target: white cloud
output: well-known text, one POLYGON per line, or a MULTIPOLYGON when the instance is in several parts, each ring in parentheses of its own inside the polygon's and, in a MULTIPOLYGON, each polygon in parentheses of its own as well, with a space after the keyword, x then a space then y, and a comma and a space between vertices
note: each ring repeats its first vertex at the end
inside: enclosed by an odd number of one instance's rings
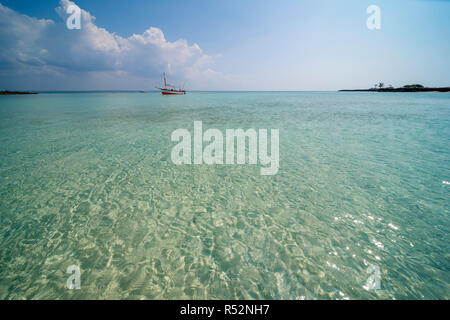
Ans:
MULTIPOLYGON (((85 79, 96 72, 96 80, 102 74, 109 79, 114 75, 116 86, 123 85, 125 89, 130 87, 129 80, 133 83, 139 83, 139 79, 154 79, 161 76, 162 71, 169 71, 173 79, 184 79, 198 84, 219 79, 223 74, 214 71, 209 67, 214 61, 214 57, 205 54, 197 44, 189 44, 184 38, 171 42, 166 39, 162 30, 155 27, 151 27, 141 34, 135 34, 127 38, 122 37, 96 25, 94 16, 81 8, 81 30, 70 30, 66 28, 65 20, 70 16, 66 13, 67 8, 76 3, 66 0, 60 0, 60 6, 55 9, 63 21, 55 22, 50 20, 38 19, 21 14, 0 4, 0 45, 2 49, 0 53, 0 84, 12 77, 19 83, 21 75, 24 83, 33 79, 33 75, 45 75, 55 78, 55 82, 67 80, 67 84, 72 83, 69 78, 85 79)), ((47 82, 51 83, 50 77, 47 82)))

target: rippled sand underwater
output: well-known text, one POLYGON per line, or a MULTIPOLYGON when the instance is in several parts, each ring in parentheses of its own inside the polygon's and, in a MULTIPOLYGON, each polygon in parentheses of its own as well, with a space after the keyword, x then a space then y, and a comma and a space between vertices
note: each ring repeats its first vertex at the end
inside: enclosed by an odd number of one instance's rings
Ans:
POLYGON ((155 93, 74 93, 0 97, 0 299, 449 299, 450 266, 449 245, 449 206, 450 186, 442 182, 450 180, 450 95, 445 93, 377 93, 289 92, 231 93, 193 92, 185 96, 163 97, 155 93), (174 165, 171 160, 171 133, 180 127, 192 131, 194 120, 203 121, 203 129, 272 128, 280 130, 280 169, 275 176, 261 176, 257 165, 174 165), (67 269, 72 264, 81 268, 81 289, 67 290, 67 269), (379 267, 381 289, 367 291, 368 266, 379 267))

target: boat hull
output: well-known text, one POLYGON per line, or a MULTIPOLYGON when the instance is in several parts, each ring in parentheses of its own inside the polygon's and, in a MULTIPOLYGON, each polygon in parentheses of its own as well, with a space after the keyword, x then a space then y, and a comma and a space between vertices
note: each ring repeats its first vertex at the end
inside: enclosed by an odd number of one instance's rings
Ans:
POLYGON ((163 96, 164 95, 182 95, 186 93, 186 91, 184 90, 178 90, 164 89, 160 89, 163 96))

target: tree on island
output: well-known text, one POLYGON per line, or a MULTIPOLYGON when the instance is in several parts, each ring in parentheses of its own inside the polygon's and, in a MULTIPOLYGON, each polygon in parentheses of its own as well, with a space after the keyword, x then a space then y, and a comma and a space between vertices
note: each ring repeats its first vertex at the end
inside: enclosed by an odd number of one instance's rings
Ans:
POLYGON ((391 85, 385 86, 385 83, 382 82, 375 84, 373 88, 369 90, 379 90, 385 88, 389 89, 393 89, 395 88, 391 85))

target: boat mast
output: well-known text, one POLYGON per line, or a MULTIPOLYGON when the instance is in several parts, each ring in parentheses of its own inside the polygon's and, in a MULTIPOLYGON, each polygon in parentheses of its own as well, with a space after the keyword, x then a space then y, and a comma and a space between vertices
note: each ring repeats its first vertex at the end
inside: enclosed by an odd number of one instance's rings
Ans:
POLYGON ((166 88, 167 86, 166 79, 166 75, 164 71, 164 82, 166 88))

